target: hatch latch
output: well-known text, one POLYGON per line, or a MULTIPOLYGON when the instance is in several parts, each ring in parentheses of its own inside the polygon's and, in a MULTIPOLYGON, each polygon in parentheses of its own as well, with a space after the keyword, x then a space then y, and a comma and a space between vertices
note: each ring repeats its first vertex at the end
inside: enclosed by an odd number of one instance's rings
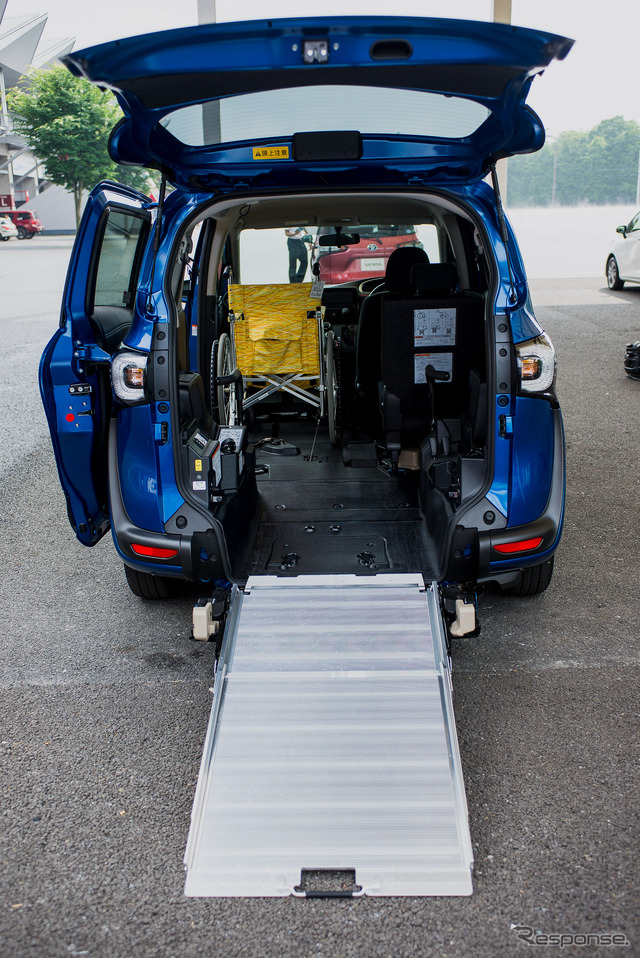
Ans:
POLYGON ((320 40, 305 40, 303 46, 303 59, 306 64, 321 63, 327 63, 329 59, 329 42, 325 39, 320 40))

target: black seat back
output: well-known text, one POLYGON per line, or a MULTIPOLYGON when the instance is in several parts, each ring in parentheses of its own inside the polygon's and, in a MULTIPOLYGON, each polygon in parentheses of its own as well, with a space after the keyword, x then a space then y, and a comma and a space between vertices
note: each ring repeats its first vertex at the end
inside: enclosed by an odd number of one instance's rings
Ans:
POLYGON ((356 286, 344 286, 325 287, 322 292, 321 303, 325 310, 324 315, 325 320, 333 326, 343 323, 353 323, 357 321, 358 309, 358 291, 356 286))
POLYGON ((113 354, 118 348, 128 332, 132 322, 132 310, 124 306, 96 306, 93 313, 90 317, 90 322, 96 336, 96 343, 109 354, 113 354))
POLYGON ((435 419, 462 415, 469 400, 471 370, 475 368, 482 379, 484 370, 484 300, 479 294, 459 293, 457 271, 453 264, 426 264, 413 266, 410 283, 417 292, 410 296, 388 295, 383 298, 381 323, 383 403, 383 428, 387 447, 392 453, 402 445, 417 443, 431 432, 435 419), (447 376, 446 380, 436 378, 430 385, 426 370, 430 367, 447 376))
POLYGON ((407 247, 396 248, 391 254, 387 262, 384 283, 379 290, 366 297, 361 307, 356 344, 356 372, 357 394, 361 421, 369 426, 369 431, 379 430, 379 386, 381 379, 381 321, 383 300, 387 295, 400 296, 409 296, 411 292, 411 270, 416 264, 429 264, 426 252, 421 247, 407 247))

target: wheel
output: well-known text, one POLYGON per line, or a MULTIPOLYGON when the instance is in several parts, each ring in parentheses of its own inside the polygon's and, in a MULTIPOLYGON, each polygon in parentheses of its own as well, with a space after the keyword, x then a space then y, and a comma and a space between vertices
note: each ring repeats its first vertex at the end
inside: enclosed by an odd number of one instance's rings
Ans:
POLYGON ((614 256, 610 256, 607 262, 606 273, 607 283, 610 290, 618 290, 622 289, 624 285, 624 281, 620 279, 617 262, 614 256))
POLYGON ((331 330, 327 335, 326 340, 326 390, 325 394, 326 398, 326 410, 328 425, 329 437, 332 445, 336 444, 337 430, 337 424, 338 402, 339 401, 335 359, 334 352, 334 334, 331 330))
POLYGON ((24 239, 28 237, 28 235, 34 235, 32 234, 27 234, 27 232, 24 227, 20 226, 18 226, 18 239, 24 239))
POLYGON ((635 381, 640 381, 640 340, 626 345, 626 350, 624 360, 624 369, 626 376, 635 381))
POLYGON ((132 593, 138 597, 147 600, 165 600, 171 597, 174 592, 174 582, 172 578, 154 575, 134 569, 124 564, 125 575, 129 587, 132 593))
POLYGON ((3 242, 7 242, 12 237, 3 235, 0 238, 1 238, 3 242))
POLYGON ((507 595, 524 597, 538 595, 545 591, 549 585, 552 577, 554 564, 554 557, 551 557, 549 560, 521 571, 519 581, 514 585, 504 590, 507 595))
MULTIPOLYGON (((217 385, 218 420, 221 425, 236 425, 238 420, 235 384, 226 385, 217 385)), ((233 352, 230 338, 227 333, 222 333, 218 342, 216 377, 229 376, 234 368, 233 352)))

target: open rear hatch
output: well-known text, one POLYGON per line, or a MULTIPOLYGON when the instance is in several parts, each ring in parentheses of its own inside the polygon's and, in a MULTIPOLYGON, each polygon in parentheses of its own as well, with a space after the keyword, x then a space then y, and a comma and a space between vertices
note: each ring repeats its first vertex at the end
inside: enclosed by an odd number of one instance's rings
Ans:
POLYGON ((564 59, 574 41, 549 33, 504 25, 457 20, 338 17, 214 24, 136 37, 93 47, 62 58, 71 71, 115 92, 126 116, 112 136, 110 150, 114 161, 162 169, 175 184, 198 191, 238 186, 318 185, 322 176, 358 171, 360 184, 403 181, 409 172, 429 173, 429 184, 481 179, 495 158, 538 150, 544 142, 544 130, 538 117, 524 104, 532 79, 555 59, 564 59))

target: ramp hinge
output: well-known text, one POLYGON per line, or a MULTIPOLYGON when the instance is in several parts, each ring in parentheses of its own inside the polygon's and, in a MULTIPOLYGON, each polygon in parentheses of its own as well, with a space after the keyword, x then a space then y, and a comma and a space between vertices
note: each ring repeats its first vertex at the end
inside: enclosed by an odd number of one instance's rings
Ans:
POLYGON ((194 639, 200 641, 208 641, 211 637, 216 635, 219 629, 220 623, 212 618, 212 613, 213 607, 211 602, 207 602, 204 606, 195 606, 193 610, 193 625, 192 634, 194 639))
POLYGON ((210 597, 198 599, 193 609, 192 622, 192 639, 199 641, 208 641, 216 636, 217 654, 221 644, 224 628, 224 624, 229 602, 229 592, 224 588, 217 588, 210 597))
POLYGON ((455 602, 455 618, 450 627, 450 632, 453 637, 460 637, 475 632, 477 627, 476 618, 475 603, 466 601, 462 598, 457 598, 455 602))

